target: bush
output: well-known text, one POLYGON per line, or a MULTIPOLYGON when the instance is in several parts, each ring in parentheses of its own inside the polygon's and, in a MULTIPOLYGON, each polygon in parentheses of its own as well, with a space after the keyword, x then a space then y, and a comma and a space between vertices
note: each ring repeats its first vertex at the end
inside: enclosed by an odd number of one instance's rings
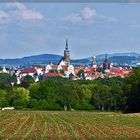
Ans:
POLYGON ((29 103, 28 107, 34 109, 39 109, 39 102, 35 99, 31 99, 29 102, 29 103))
POLYGON ((90 102, 86 101, 80 101, 76 103, 73 107, 74 109, 81 110, 94 110, 96 108, 92 105, 88 103, 90 102))

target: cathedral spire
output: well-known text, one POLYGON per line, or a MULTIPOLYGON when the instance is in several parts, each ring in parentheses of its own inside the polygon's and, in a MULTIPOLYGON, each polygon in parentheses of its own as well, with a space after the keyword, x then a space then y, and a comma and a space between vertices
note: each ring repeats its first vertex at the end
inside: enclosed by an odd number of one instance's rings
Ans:
POLYGON ((65 65, 69 66, 70 64, 70 52, 68 48, 68 40, 66 40, 66 44, 64 52, 64 59, 65 65))
POLYGON ((66 40, 66 45, 65 49, 68 50, 68 40, 66 40))
POLYGON ((107 52, 105 55, 105 60, 107 60, 108 59, 107 52))

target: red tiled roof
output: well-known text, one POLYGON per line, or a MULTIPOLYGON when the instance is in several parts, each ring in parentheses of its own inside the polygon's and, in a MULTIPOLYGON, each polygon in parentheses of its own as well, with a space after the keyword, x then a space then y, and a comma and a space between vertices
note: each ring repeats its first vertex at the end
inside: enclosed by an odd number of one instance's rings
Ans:
POLYGON ((55 73, 49 72, 50 73, 46 73, 42 76, 49 77, 63 77, 64 75, 62 73, 56 72, 55 73))
POLYGON ((68 66, 62 66, 62 68, 65 72, 66 71, 68 70, 68 66))
POLYGON ((123 73, 125 75, 127 75, 133 71, 132 69, 126 69, 128 70, 124 70, 123 73))
POLYGON ((75 74, 78 74, 79 71, 84 69, 84 67, 75 67, 75 74))
POLYGON ((45 66, 33 66, 33 68, 38 69, 45 69, 45 66))
POLYGON ((21 74, 28 73, 36 73, 36 72, 35 68, 31 67, 27 68, 25 68, 21 70, 21 74))
POLYGON ((110 73, 114 73, 119 76, 122 75, 126 75, 133 71, 132 69, 124 69, 116 67, 112 67, 110 70, 110 73))
POLYGON ((91 72, 91 73, 95 71, 95 68, 91 67, 86 67, 85 70, 85 72, 91 72))

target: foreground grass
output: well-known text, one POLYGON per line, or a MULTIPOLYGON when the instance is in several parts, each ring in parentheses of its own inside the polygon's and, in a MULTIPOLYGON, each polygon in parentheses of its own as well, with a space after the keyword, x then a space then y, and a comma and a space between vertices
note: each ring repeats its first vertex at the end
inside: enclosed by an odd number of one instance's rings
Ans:
POLYGON ((93 112, 73 112, 53 111, 14 111, 10 112, 0 112, 0 139, 9 140, 44 140, 48 139, 55 140, 59 140, 63 139, 66 140, 77 139, 81 140, 92 139, 100 139, 104 140, 121 139, 119 140, 126 139, 140 139, 140 113, 134 114, 127 114, 127 115, 119 113, 115 113, 93 112))

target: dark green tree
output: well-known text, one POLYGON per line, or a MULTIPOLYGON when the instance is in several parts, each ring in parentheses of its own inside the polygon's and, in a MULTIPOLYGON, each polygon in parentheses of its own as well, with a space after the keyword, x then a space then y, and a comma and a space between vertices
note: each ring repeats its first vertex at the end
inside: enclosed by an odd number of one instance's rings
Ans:
POLYGON ((7 92, 4 90, 0 90, 0 108, 7 106, 9 106, 8 102, 6 98, 7 92))
POLYGON ((124 112, 140 112, 140 68, 136 68, 138 69, 135 69, 133 73, 132 73, 127 77, 126 77, 124 85, 124 91, 127 98, 124 110, 124 112))
POLYGON ((38 100, 33 98, 34 99, 30 99, 28 106, 29 108, 34 109, 40 109, 40 108, 38 100))
POLYGON ((25 88, 27 88, 31 85, 30 84, 34 83, 34 80, 32 76, 28 75, 27 75, 22 79, 21 84, 21 86, 25 88))
POLYGON ((10 83, 11 75, 6 73, 0 73, 0 82, 6 83, 10 83))

